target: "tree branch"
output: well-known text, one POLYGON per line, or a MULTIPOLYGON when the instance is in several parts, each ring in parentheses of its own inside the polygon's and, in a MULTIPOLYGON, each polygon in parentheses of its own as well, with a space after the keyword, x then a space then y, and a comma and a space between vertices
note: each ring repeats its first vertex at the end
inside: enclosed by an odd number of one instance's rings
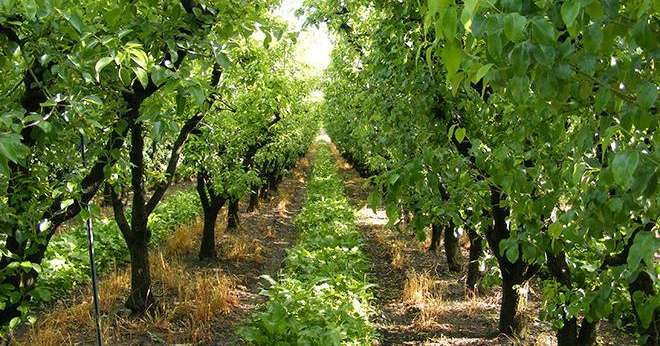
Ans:
POLYGON ((131 228, 126 218, 124 205, 120 197, 116 192, 113 187, 108 185, 109 190, 111 198, 113 211, 115 220, 120 230, 124 237, 128 241, 132 241, 132 235, 131 228))
POLYGON ((198 113, 187 121, 180 131, 178 136, 173 145, 167 167, 165 172, 166 180, 157 185, 153 193, 146 206, 146 215, 149 215, 155 208, 172 182, 178 163, 180 155, 187 140, 191 132, 194 130, 204 117, 204 113, 198 113))

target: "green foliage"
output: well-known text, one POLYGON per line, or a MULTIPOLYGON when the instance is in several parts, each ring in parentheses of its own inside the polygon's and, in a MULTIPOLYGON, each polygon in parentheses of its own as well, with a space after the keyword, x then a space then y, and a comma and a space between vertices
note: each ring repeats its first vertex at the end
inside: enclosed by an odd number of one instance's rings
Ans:
POLYGON ((657 90, 660 83, 656 70, 657 42, 648 38, 658 35, 658 7, 647 1, 465 1, 443 0, 385 2, 364 0, 338 1, 307 0, 305 10, 313 23, 326 21, 339 37, 325 85, 327 129, 347 158, 371 175, 377 191, 369 200, 383 203, 389 215, 398 215, 401 209, 414 213, 413 225, 418 231, 432 222, 452 222, 486 232, 492 224, 490 190, 494 186, 506 196, 501 203, 510 213, 506 220, 509 235, 490 250, 508 261, 520 260, 540 268, 545 288, 543 316, 559 329, 567 319, 586 317, 589 321, 609 318, 617 323, 630 319, 632 300, 627 287, 643 272, 653 277, 651 290, 642 301, 654 301, 660 290, 658 262, 651 264, 649 254, 658 250, 657 242, 640 243, 635 235, 641 228, 650 240, 658 231, 658 143, 657 90), (549 257, 561 255, 568 281, 550 270, 549 257), (629 254, 623 263, 618 259, 623 252, 629 254))
MULTIPOLYGON (((62 296, 68 292, 75 286, 89 282, 89 260, 87 252, 87 232, 84 224, 57 235, 53 238, 41 265, 42 269, 41 278, 38 288, 51 290, 57 296, 62 296)), ((198 198, 194 189, 189 189, 177 192, 168 197, 166 201, 159 205, 149 219, 149 229, 152 235, 150 245, 156 246, 166 240, 176 228, 194 220, 201 212, 198 198)), ((95 258, 99 274, 118 265, 128 263, 130 259, 128 249, 118 228, 113 219, 104 217, 98 217, 93 219, 95 247, 95 258)))
POLYGON ((257 314, 249 326, 242 328, 240 333, 247 342, 260 345, 359 345, 369 344, 375 341, 375 330, 368 320, 371 310, 369 303, 372 297, 366 275, 368 264, 366 257, 361 250, 362 238, 356 227, 353 211, 344 195, 342 182, 336 171, 335 164, 327 145, 320 145, 307 188, 307 200, 302 210, 295 219, 295 226, 299 233, 299 241, 287 254, 285 267, 276 280, 265 277, 270 286, 262 292, 269 298, 264 311, 257 314))

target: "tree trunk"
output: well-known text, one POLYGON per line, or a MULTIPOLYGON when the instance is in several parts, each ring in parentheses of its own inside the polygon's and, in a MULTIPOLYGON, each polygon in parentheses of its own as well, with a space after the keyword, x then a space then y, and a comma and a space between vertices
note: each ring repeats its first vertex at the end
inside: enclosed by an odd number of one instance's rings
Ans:
POLYGON ((148 242, 145 236, 140 239, 134 239, 134 241, 128 244, 131 260, 131 291, 125 305, 135 314, 141 315, 152 307, 155 302, 151 290, 151 283, 148 242))
POLYGON ((585 319, 583 319, 580 329, 577 341, 577 345, 582 346, 591 346, 596 344, 596 338, 599 321, 589 322, 585 319))
POLYGON ((207 259, 216 258, 217 255, 215 243, 215 227, 217 219, 218 214, 221 208, 222 208, 222 204, 207 207, 203 208, 204 216, 204 221, 202 239, 201 238, 199 257, 200 260, 207 259))
POLYGON ((646 297, 653 297, 656 295, 652 278, 646 273, 648 272, 641 271, 637 277, 629 286, 629 290, 632 301, 632 305, 638 327, 637 328, 640 335, 645 338, 641 345, 650 346, 657 346, 660 342, 660 324, 659 309, 656 308, 647 327, 644 327, 639 316, 639 302, 635 302, 634 296, 641 294, 646 297))
POLYGON ((504 265, 505 269, 502 272, 502 297, 499 320, 499 329, 500 333, 511 336, 519 334, 522 330, 522 325, 519 314, 519 306, 521 303, 521 297, 519 287, 523 284, 522 271, 517 269, 518 265, 514 264, 512 265, 504 265))
POLYGON ((449 222, 444 231, 444 243, 445 253, 447 260, 449 270, 453 272, 460 272, 462 269, 462 256, 458 244, 458 240, 454 232, 454 226, 453 222, 449 222))
POLYGON ((254 188, 250 193, 249 204, 247 208, 247 212, 254 212, 258 206, 259 200, 258 188, 254 188))
POLYGON ((270 191, 270 193, 273 193, 277 191, 278 182, 278 178, 277 174, 273 174, 269 177, 268 188, 270 191))
POLYGON ((239 201, 240 200, 237 199, 230 201, 228 208, 227 221, 227 230, 229 231, 233 231, 237 229, 239 222, 238 210, 239 208, 239 201))
POLYGON ((431 241, 428 251, 435 254, 442 235, 442 231, 441 226, 435 223, 431 225, 432 229, 431 236, 431 241))
POLYGON ((577 322, 576 318, 571 318, 570 320, 566 320, 564 316, 564 325, 558 330, 556 334, 557 338, 558 346, 577 346, 578 333, 577 322))
POLYGON ((478 282, 481 278, 481 274, 479 266, 479 259, 483 253, 483 249, 482 238, 474 228, 470 227, 468 230, 468 234, 470 242, 469 261, 467 271, 466 281, 466 285, 467 289, 473 292, 476 292, 478 282))

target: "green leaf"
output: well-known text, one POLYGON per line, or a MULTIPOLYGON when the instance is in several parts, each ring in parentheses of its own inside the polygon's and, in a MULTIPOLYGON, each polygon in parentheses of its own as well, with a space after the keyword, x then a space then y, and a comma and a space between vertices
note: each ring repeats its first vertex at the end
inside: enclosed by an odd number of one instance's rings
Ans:
POLYGON ((514 42, 518 42, 522 40, 525 36, 525 28, 527 24, 527 17, 523 16, 518 13, 510 13, 505 16, 504 21, 504 34, 510 41, 514 42))
POLYGON ((643 260, 650 268, 654 268, 654 259, 653 261, 654 254, 657 249, 658 241, 651 232, 642 231, 635 236, 632 246, 630 248, 627 259, 627 265, 630 271, 636 271, 643 260))
POLYGON ((80 34, 82 34, 84 30, 84 25, 80 17, 75 13, 67 13, 59 9, 56 10, 73 26, 73 28, 80 34))
POLYGON ((231 62, 228 56, 222 51, 218 50, 214 50, 214 54, 215 58, 217 64, 226 69, 230 67, 231 66, 231 62))
POLYGON ((494 64, 487 64, 481 66, 471 80, 473 83, 477 83, 480 80, 489 72, 493 65, 494 64))
POLYGON ((654 106, 656 102, 657 96, 657 86, 650 82, 643 82, 638 89, 638 102, 641 108, 648 109, 654 106))
POLYGON ((472 20, 477 9, 478 9, 480 0, 466 0, 461 14, 461 21, 463 25, 466 32, 471 32, 472 20))
POLYGON ((454 135, 455 136, 457 141, 460 143, 465 139, 466 131, 464 128, 460 127, 456 129, 454 135))
POLYGON ((560 236, 563 229, 563 225, 562 224, 558 222, 553 222, 548 228, 548 234, 552 237, 550 238, 556 239, 560 236))
POLYGON ((18 164, 18 163, 24 159, 28 151, 27 147, 23 145, 21 141, 22 137, 16 134, 0 134, 0 155, 8 160, 18 164))
POLYGON ((633 182, 635 178, 634 173, 640 161, 639 151, 625 151, 623 152, 617 153, 612 161, 612 172, 615 182, 622 187, 625 188, 629 187, 633 182))
POLYGON ((581 0, 567 0, 562 4, 560 12, 563 21, 567 27, 572 27, 579 13, 581 6, 581 0))
POLYGON ((205 98, 204 92, 201 87, 197 86, 195 86, 188 89, 193 98, 195 102, 198 106, 202 106, 204 103, 206 96, 205 98))
POLYGON ((149 83, 149 79, 148 74, 146 70, 140 67, 134 67, 133 70, 139 82, 141 83, 142 87, 146 89, 149 83))
POLYGON ((10 330, 14 330, 19 324, 21 321, 20 317, 15 317, 11 319, 9 323, 9 328, 10 330))
POLYGON ((149 59, 147 55, 143 50, 138 48, 135 48, 130 50, 131 54, 131 59, 141 67, 142 69, 147 70, 149 59))
POLYGON ((442 49, 442 59, 445 66, 447 70, 448 76, 453 76, 458 70, 460 66, 462 57, 461 51, 455 43, 450 43, 442 49))
POLYGON ((97 82, 100 82, 100 73, 104 67, 106 67, 109 63, 113 61, 115 59, 112 57, 105 57, 100 59, 99 59, 95 65, 96 78, 97 82))
POLYGON ((535 18, 531 23, 532 35, 536 42, 552 45, 556 42, 554 27, 551 22, 544 18, 535 18))

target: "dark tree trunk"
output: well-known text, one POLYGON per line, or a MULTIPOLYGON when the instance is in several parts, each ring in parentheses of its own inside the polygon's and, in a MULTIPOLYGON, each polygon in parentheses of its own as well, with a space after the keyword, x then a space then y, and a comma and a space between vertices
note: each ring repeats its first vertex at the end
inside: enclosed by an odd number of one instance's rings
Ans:
POLYGON ((435 254, 437 250, 438 245, 439 245, 442 234, 442 229, 440 225, 434 223, 434 224, 431 225, 431 241, 428 251, 435 254))
POLYGON ((577 346, 578 333, 577 322, 576 318, 572 318, 569 320, 564 320, 564 325, 558 330, 556 334, 557 338, 558 346, 577 346))
MULTIPOLYGON (((656 308, 651 319, 650 324, 646 327, 643 326, 639 317, 639 303, 632 299, 632 306, 634 311, 639 334, 646 339, 642 344, 646 346, 656 346, 660 344, 660 322, 659 309, 656 308)), ((652 278, 645 271, 641 271, 637 277, 629 286, 629 290, 631 298, 641 293, 646 297, 654 297, 656 294, 652 278)))
POLYGON ((154 304, 154 298, 151 289, 151 283, 148 242, 145 236, 143 239, 138 239, 128 244, 131 260, 131 291, 126 302, 126 307, 136 314, 142 314, 151 308, 154 304))
POLYGON ((519 306, 521 302, 521 297, 518 287, 523 284, 523 277, 518 274, 522 272, 514 268, 519 266, 515 265, 504 266, 509 267, 502 271, 502 298, 499 319, 499 332, 510 336, 519 334, 522 329, 522 325, 519 314, 519 306))
MULTIPOLYGON (((489 246, 492 250, 498 262, 502 277, 502 300, 500 308, 499 332, 506 335, 514 336, 520 332, 522 328, 519 314, 520 292, 515 287, 524 284, 531 275, 528 271, 527 267, 519 256, 515 262, 511 263, 505 255, 499 252, 499 245, 502 240, 509 238, 510 232, 506 223, 506 219, 509 214, 509 210, 500 204, 504 197, 498 187, 490 185, 491 209, 491 214, 493 218, 493 225, 487 230, 486 237, 489 246)), ((519 249, 518 253, 522 253, 519 249)))
POLYGON ((260 191, 260 198, 266 200, 268 199, 269 195, 269 193, 267 185, 265 186, 263 186, 260 191))
POLYGON ((254 188, 250 193, 249 204, 247 208, 247 212, 254 212, 258 206, 259 200, 258 188, 254 188))
POLYGON ((468 234, 470 242, 469 261, 467 271, 466 281, 466 285, 467 289, 476 293, 477 285, 481 277, 481 273, 479 267, 479 260, 483 253, 483 247, 482 238, 474 228, 470 227, 468 230, 468 234))
POLYGON ((444 231, 444 243, 445 253, 448 265, 449 270, 453 272, 460 272, 462 269, 462 256, 458 244, 458 239, 454 232, 454 226, 453 222, 449 222, 444 231))
POLYGON ((202 239, 201 238, 199 257, 200 260, 214 258, 217 256, 215 240, 215 227, 217 219, 218 214, 222 206, 221 204, 219 207, 213 206, 209 206, 208 208, 204 208, 204 221, 202 239))
POLYGON ((230 231, 235 231, 237 228, 239 224, 239 217, 238 213, 239 209, 239 201, 240 200, 236 199, 235 200, 231 200, 228 206, 227 223, 227 230, 230 231))
POLYGON ((269 178, 268 185, 269 193, 274 193, 277 191, 278 183, 278 178, 277 174, 272 174, 269 178))
POLYGON ((196 188, 199 195, 202 206, 204 217, 204 221, 202 237, 200 244, 199 260, 214 258, 217 256, 215 244, 215 228, 218 214, 226 200, 215 193, 213 186, 206 182, 208 176, 205 170, 203 168, 198 171, 196 188))
POLYGON ((578 346, 591 346, 596 344, 596 338, 599 321, 592 322, 588 322, 585 318, 582 322, 579 333, 577 343, 578 346))

